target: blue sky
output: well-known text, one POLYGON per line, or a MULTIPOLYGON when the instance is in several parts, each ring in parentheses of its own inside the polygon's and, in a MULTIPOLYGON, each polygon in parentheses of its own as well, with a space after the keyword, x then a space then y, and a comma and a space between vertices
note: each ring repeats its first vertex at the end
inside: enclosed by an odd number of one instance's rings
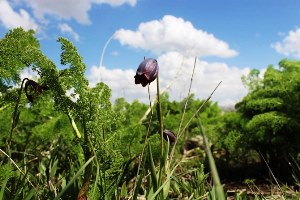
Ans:
MULTIPOLYGON (((192 90, 196 97, 203 98, 207 97, 220 80, 222 84, 215 94, 213 100, 224 106, 232 105, 241 99, 248 91, 241 84, 240 77, 248 73, 250 69, 257 68, 263 71, 270 64, 276 65, 283 58, 300 59, 300 0, 212 0, 208 1, 198 0, 167 0, 163 1, 155 0, 47 0, 40 1, 32 0, 0 0, 0 34, 1 38, 9 29, 21 26, 25 29, 35 29, 41 45, 43 52, 59 65, 60 46, 56 41, 59 36, 65 37, 73 42, 82 56, 87 67, 86 74, 92 86, 101 80, 109 85, 113 92, 113 100, 118 97, 124 97, 129 101, 136 99, 147 103, 147 90, 134 84, 133 77, 136 69, 144 56, 158 58, 162 88, 166 87, 172 82, 171 86, 167 89, 172 100, 182 99, 186 94, 191 75, 194 57, 198 58, 192 90), (112 37, 105 51, 102 66, 99 66, 101 54, 105 43, 112 37)), ((151 83, 152 88, 156 85, 151 83)))

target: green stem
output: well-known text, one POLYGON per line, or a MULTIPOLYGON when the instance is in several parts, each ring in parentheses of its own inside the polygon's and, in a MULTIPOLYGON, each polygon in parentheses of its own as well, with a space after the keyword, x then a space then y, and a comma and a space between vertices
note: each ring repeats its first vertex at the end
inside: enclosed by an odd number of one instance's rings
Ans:
POLYGON ((18 107, 20 102, 23 86, 23 85, 26 79, 28 81, 29 79, 28 78, 24 78, 22 81, 18 96, 18 99, 17 99, 13 115, 13 120, 10 132, 10 135, 9 140, 7 145, 7 149, 10 149, 11 142, 12 136, 13 131, 17 124, 17 119, 19 115, 18 112, 18 107))
MULTIPOLYGON (((149 102, 150 112, 151 110, 150 114, 149 125, 148 123, 147 133, 144 141, 144 145, 142 151, 142 152, 139 156, 139 162, 138 166, 137 173, 136 177, 138 177, 140 170, 141 165, 143 161, 143 159, 145 148, 147 144, 148 137, 150 130, 152 119, 153 114, 151 100, 150 92, 150 88, 148 84, 148 94, 149 102)), ((134 185, 133 191, 135 191, 137 186, 138 180, 137 178, 134 185)))
POLYGON ((67 115, 73 129, 76 134, 77 137, 80 138, 81 138, 81 135, 73 118, 69 112, 67 112, 67 115))
POLYGON ((6 105, 2 107, 1 106, 0 111, 1 111, 8 107, 8 105, 6 105))
MULTIPOLYGON (((160 129, 160 133, 161 147, 160 164, 159 174, 158 185, 160 186, 162 183, 162 178, 164 170, 164 165, 165 161, 163 160, 164 158, 164 149, 163 132, 163 118, 161 106, 160 95, 159 77, 158 75, 157 77, 157 111, 159 123, 160 129)), ((163 192, 161 192, 160 195, 161 195, 161 199, 163 199, 163 192)))
POLYGON ((157 76, 157 111, 160 128, 160 132, 161 144, 161 155, 163 155, 163 147, 164 149, 163 145, 164 147, 163 142, 163 127, 162 112, 161 106, 160 95, 159 79, 159 76, 157 76))
MULTIPOLYGON (((87 197, 87 194, 89 189, 91 176, 92 174, 92 163, 89 163, 85 168, 83 179, 83 184, 80 190, 78 195, 78 199, 87 197)), ((83 119, 84 139, 84 143, 82 146, 84 153, 85 160, 86 162, 90 159, 92 154, 89 139, 88 132, 85 119, 83 119)))

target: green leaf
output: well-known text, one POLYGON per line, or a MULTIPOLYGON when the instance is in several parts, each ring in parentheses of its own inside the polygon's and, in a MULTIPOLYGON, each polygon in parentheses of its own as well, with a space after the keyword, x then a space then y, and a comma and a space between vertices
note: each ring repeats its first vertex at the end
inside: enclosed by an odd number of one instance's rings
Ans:
MULTIPOLYGON (((170 181, 167 181, 167 182, 163 188, 163 198, 166 199, 167 199, 170 188, 170 181)), ((169 168, 165 170, 167 178, 170 179, 169 176, 170 178, 170 172, 169 168)))
POLYGON ((156 191, 158 187, 158 179, 156 175, 156 170, 153 159, 151 147, 151 145, 149 142, 148 147, 148 153, 150 164, 150 173, 153 186, 154 191, 156 191))
POLYGON ((30 191, 24 199, 25 200, 31 200, 34 195, 36 192, 36 191, 37 190, 34 189, 30 190, 30 191))
POLYGON ((76 124, 72 116, 68 113, 68 117, 72 126, 73 129, 76 134, 77 137, 80 138, 81 138, 81 134, 78 129, 76 124))
MULTIPOLYGON (((170 145, 170 141, 168 139, 168 142, 166 144, 166 148, 164 148, 163 162, 162 167, 162 172, 165 172, 166 177, 170 177, 170 170, 168 161, 169 149, 170 145)), ((170 181, 168 181, 166 185, 163 188, 163 197, 165 200, 168 196, 169 191, 170 187, 170 181)))
POLYGON ((9 178, 8 176, 2 183, 0 193, 0 199, 4 199, 4 194, 7 182, 8 182, 9 178))
POLYGON ((163 154, 164 153, 162 157, 161 156, 162 162, 162 167, 161 165, 162 168, 166 166, 168 168, 169 167, 167 162, 168 160, 168 159, 170 144, 169 139, 165 146, 164 150, 163 154))
POLYGON ((124 181, 121 188, 121 197, 127 198, 126 197, 128 196, 127 192, 126 181, 124 181))
POLYGON ((59 200, 60 198, 65 192, 75 181, 79 176, 81 176, 82 171, 86 168, 95 157, 96 156, 94 156, 90 158, 78 171, 72 178, 65 187, 61 190, 54 200, 59 200))
POLYGON ((51 161, 49 169, 50 178, 54 177, 56 173, 57 169, 58 159, 55 159, 54 164, 53 162, 53 165, 51 161))
POLYGON ((169 181, 170 183, 170 179, 177 167, 180 165, 181 161, 179 162, 178 162, 170 172, 168 176, 166 178, 164 182, 155 192, 151 198, 147 198, 151 200, 155 199, 155 198, 168 183, 169 181))

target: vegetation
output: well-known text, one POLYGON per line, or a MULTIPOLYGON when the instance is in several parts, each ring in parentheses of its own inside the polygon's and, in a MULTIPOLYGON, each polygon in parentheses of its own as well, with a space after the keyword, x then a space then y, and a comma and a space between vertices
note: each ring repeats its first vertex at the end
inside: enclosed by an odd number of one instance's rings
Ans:
POLYGON ((181 101, 170 101, 167 93, 159 94, 159 79, 157 78, 158 93, 156 105, 146 105, 136 101, 129 103, 124 98, 117 99, 114 103, 110 102, 111 89, 104 83, 99 83, 93 88, 88 87, 88 80, 84 77, 85 65, 73 44, 64 38, 57 39, 61 46, 61 64, 65 67, 58 67, 41 52, 39 44, 32 31, 27 31, 20 28, 9 31, 0 42, 0 199, 151 199, 225 199, 232 189, 227 187, 227 180, 247 185, 252 194, 239 190, 234 190, 233 195, 236 199, 261 198, 272 195, 278 195, 282 198, 299 198, 300 176, 300 61, 282 60, 277 68, 270 65, 261 79, 258 70, 252 70, 247 77, 242 77, 243 83, 248 87, 249 92, 233 111, 224 111, 208 97, 206 100, 197 100, 193 94, 188 93, 186 98, 181 101), (39 75, 39 80, 20 79, 20 72, 28 66, 39 75), (172 144, 162 136, 165 129, 176 133, 176 142, 172 144), (268 180, 269 192, 265 193, 256 186, 256 181, 268 180), (274 184, 279 188, 277 193, 272 193, 274 184))

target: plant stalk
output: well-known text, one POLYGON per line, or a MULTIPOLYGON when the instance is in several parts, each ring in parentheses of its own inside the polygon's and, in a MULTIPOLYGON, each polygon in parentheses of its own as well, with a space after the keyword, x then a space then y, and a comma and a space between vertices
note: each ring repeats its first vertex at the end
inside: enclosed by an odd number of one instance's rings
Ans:
MULTIPOLYGON (((163 159, 164 155, 164 149, 163 132, 163 118, 161 106, 160 92, 159 77, 158 75, 157 77, 157 111, 159 124, 160 130, 161 149, 160 162, 159 174, 158 185, 160 185, 162 184, 162 178, 164 170, 164 163, 165 163, 163 159)), ((160 195, 161 195, 161 199, 163 199, 163 192, 161 192, 160 195)))
MULTIPOLYGON (((77 197, 78 200, 84 199, 87 198, 87 195, 90 184, 90 181, 92 173, 92 163, 89 163, 85 168, 83 180, 83 184, 81 188, 77 197)), ((91 159, 92 152, 91 150, 88 133, 85 119, 83 120, 84 138, 84 143, 82 146, 84 153, 85 160, 87 163, 89 159, 91 159)))
MULTIPOLYGON (((136 177, 138 177, 140 170, 141 165, 143 161, 143 158, 146 145, 147 145, 147 141, 150 130, 152 119, 153 114, 152 107, 150 92, 150 88, 148 84, 148 93, 149 103, 149 107, 151 112, 150 113, 149 126, 148 124, 147 133, 145 138, 144 145, 142 151, 142 152, 139 156, 139 163, 137 171, 137 173, 136 177)), ((133 191, 135 191, 137 186, 138 180, 137 178, 134 185, 133 191)))
POLYGON ((14 111, 13 116, 12 126, 11 127, 9 140, 7 146, 8 151, 10 148, 12 136, 13 131, 17 124, 17 119, 19 114, 18 113, 18 108, 20 101, 23 88, 23 85, 26 79, 28 81, 29 79, 28 78, 24 78, 22 81, 18 96, 18 99, 17 99, 14 111))
POLYGON ((161 147, 161 155, 163 155, 163 150, 164 152, 163 147, 164 149, 163 140, 163 126, 162 111, 161 107, 160 92, 159 80, 159 76, 157 76, 157 111, 159 124, 160 130, 161 147))

